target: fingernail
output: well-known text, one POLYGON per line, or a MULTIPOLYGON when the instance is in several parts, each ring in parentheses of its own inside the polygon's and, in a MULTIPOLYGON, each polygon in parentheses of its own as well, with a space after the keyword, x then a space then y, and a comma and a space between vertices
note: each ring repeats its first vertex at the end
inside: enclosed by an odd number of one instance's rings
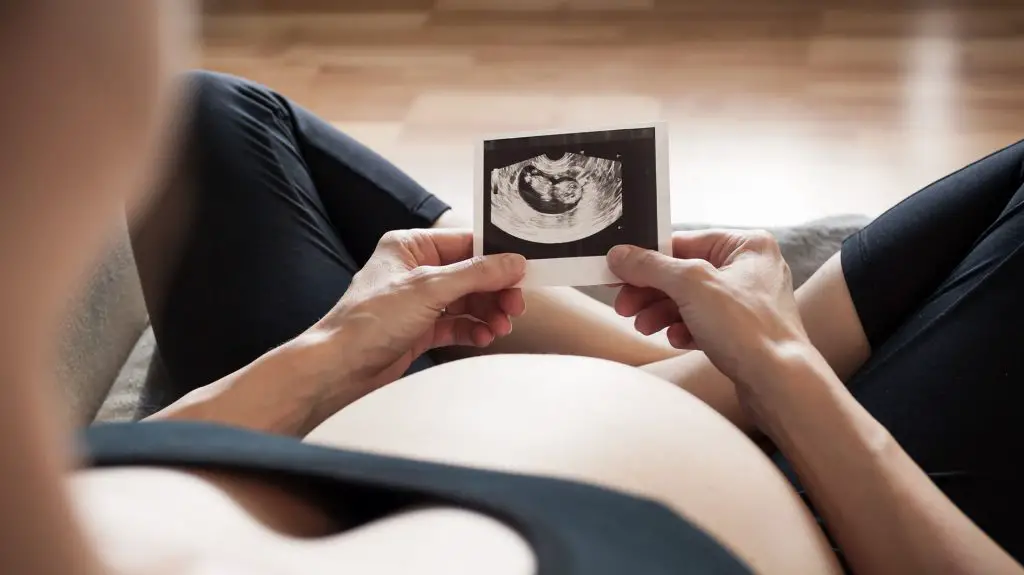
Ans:
POLYGON ((516 254, 507 254, 502 256, 501 264, 505 271, 511 274, 518 274, 523 273, 525 269, 526 261, 522 255, 516 254))
POLYGON ((631 247, 624 245, 620 245, 612 248, 608 253, 608 259, 610 263, 620 263, 627 257, 631 250, 631 247))

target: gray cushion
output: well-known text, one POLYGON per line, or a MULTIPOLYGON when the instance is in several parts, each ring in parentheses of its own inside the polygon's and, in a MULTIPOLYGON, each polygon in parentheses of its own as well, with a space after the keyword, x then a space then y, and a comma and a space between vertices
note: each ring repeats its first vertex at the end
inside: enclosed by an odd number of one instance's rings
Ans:
POLYGON ((155 355, 156 345, 152 327, 148 327, 141 335, 121 369, 109 392, 108 396, 96 416, 95 421, 133 421, 139 419, 143 414, 142 398, 151 364, 155 355))
POLYGON ((96 414, 130 351, 148 322, 148 318, 123 220, 111 238, 109 247, 75 299, 71 302, 62 327, 56 375, 58 383, 66 398, 65 404, 69 421, 75 424, 87 423, 96 414))
MULTIPOLYGON (((809 222, 798 226, 767 228, 777 239, 782 253, 792 271, 794 287, 799 287, 830 257, 838 251, 844 239, 866 225, 871 219, 864 216, 846 215, 826 218, 809 222)), ((705 229, 711 226, 692 224, 678 224, 673 228, 680 230, 705 229)))

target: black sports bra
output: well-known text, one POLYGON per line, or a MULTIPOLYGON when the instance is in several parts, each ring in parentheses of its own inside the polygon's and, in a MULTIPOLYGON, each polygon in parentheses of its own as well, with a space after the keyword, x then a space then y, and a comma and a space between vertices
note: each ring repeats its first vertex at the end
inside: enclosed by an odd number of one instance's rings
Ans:
POLYGON ((302 493, 311 494, 328 514, 344 508, 347 519, 351 520, 353 509, 364 520, 382 517, 407 507, 442 504, 475 510, 498 519, 516 530, 529 542, 536 557, 539 574, 619 575, 648 574, 750 574, 749 568, 707 534, 658 502, 591 485, 556 479, 479 470, 336 449, 302 443, 296 439, 211 424, 187 422, 100 423, 82 431, 84 466, 101 467, 142 465, 244 471, 251 475, 271 477, 302 493))

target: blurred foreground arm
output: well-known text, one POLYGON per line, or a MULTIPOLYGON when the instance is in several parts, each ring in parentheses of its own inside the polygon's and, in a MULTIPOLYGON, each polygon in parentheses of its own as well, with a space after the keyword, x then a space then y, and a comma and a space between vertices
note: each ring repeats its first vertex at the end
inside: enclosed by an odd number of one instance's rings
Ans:
MULTIPOLYGON (((78 523, 63 480, 72 465, 71 435, 51 379, 61 314, 119 216, 129 193, 142 188, 156 153, 168 99, 171 62, 163 44, 169 40, 162 5, 148 0, 105 0, 101 2, 26 0, 0 3, 0 199, 0 373, 0 467, 0 573, 92 575, 105 571, 78 523)), ((174 2, 173 9, 185 10, 186 2, 174 2)))

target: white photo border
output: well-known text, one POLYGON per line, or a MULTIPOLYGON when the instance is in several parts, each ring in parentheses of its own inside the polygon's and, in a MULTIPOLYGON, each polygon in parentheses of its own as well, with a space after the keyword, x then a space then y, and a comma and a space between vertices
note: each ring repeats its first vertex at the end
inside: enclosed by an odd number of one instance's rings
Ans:
MULTIPOLYGON (((484 144, 489 141, 540 136, 553 136, 569 134, 644 129, 655 129, 655 140, 658 252, 672 256, 671 237, 672 233, 670 196, 668 133, 668 124, 664 122, 641 123, 586 127, 578 129, 562 129, 509 133, 478 138, 475 149, 473 254, 477 256, 483 254, 484 214, 484 202, 487 195, 483 188, 484 178, 484 144)), ((587 257, 536 259, 527 260, 526 274, 518 287, 567 286, 584 286, 616 284, 621 281, 608 269, 605 256, 587 257)))

